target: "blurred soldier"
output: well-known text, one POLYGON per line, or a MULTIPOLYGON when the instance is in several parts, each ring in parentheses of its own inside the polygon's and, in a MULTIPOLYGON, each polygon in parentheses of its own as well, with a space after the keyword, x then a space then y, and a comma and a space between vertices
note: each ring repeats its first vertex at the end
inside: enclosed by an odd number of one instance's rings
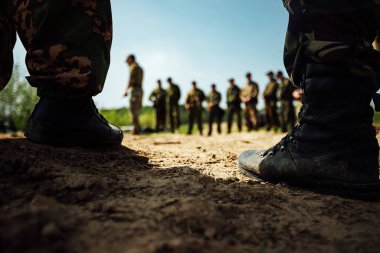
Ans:
POLYGON ((278 84, 274 78, 274 74, 271 70, 267 75, 269 79, 269 83, 267 84, 263 94, 263 97, 265 101, 265 107, 266 127, 267 131, 271 130, 272 128, 277 131, 278 123, 277 102, 277 94, 278 84))
POLYGON ((282 132, 286 132, 293 128, 295 124, 296 119, 295 114, 295 109, 293 103, 293 92, 294 92, 296 88, 290 81, 290 80, 284 77, 282 72, 278 71, 277 75, 277 79, 279 84, 278 95, 279 100, 280 98, 280 120, 281 128, 282 132))
POLYGON ((238 115, 237 116, 237 120, 238 130, 240 133, 242 129, 241 107, 240 93, 240 89, 235 83, 234 79, 230 79, 229 81, 230 85, 229 89, 227 91, 227 107, 228 105, 227 112, 227 117, 228 133, 231 133, 231 131, 233 120, 234 114, 238 115))
POLYGON ((202 117, 202 111, 203 109, 202 104, 205 99, 205 96, 202 90, 198 89, 195 81, 192 82, 192 87, 191 91, 187 95, 185 107, 189 112, 189 124, 188 135, 192 134, 193 125, 195 120, 196 120, 198 127, 198 129, 201 136, 203 132, 202 117))
POLYGON ((258 120, 257 105, 258 101, 259 87, 257 83, 253 81, 252 82, 251 73, 247 73, 246 75, 247 81, 248 81, 246 86, 242 89, 240 96, 241 101, 245 104, 245 115, 248 131, 255 130, 257 130, 258 126, 258 120))
POLYGON ((26 65, 30 76, 26 78, 32 86, 37 88, 37 92, 40 98, 28 121, 24 135, 31 141, 44 144, 71 146, 75 145, 86 146, 119 146, 123 137, 121 130, 109 124, 98 111, 92 97, 102 92, 110 61, 110 51, 112 39, 112 23, 111 6, 109 0, 77 1, 52 0, 24 1, 14 1, 0 0, 0 91, 6 86, 11 76, 13 67, 13 57, 12 52, 16 39, 16 31, 26 50, 26 65))
POLYGON ((180 89, 178 85, 177 85, 172 82, 172 78, 168 77, 167 82, 169 83, 169 87, 167 89, 166 94, 167 92, 167 97, 169 110, 169 114, 171 131, 174 133, 175 129, 179 129, 181 123, 180 122, 180 113, 179 102, 181 95, 180 89))
POLYGON ((151 94, 149 98, 149 100, 153 102, 155 110, 156 110, 156 131, 159 132, 165 130, 166 114, 166 92, 162 87, 162 85, 161 80, 157 80, 157 87, 151 94))
POLYGON ((241 154, 238 160, 238 168, 247 175, 257 176, 265 180, 275 182, 286 182, 322 192, 364 199, 379 198, 380 191, 379 172, 379 146, 376 136, 376 132, 372 124, 373 110, 369 103, 380 86, 380 53, 373 48, 372 43, 380 30, 380 2, 376 0, 338 0, 334 1, 328 0, 283 0, 289 14, 289 21, 284 54, 285 66, 289 75, 296 86, 302 88, 302 96, 303 106, 300 113, 300 123, 294 128, 276 145, 265 151, 247 151, 241 154))
POLYGON ((130 66, 130 76, 129 80, 124 96, 128 96, 128 90, 131 89, 130 104, 130 110, 131 110, 134 129, 132 134, 138 135, 140 133, 139 114, 142 107, 143 90, 142 87, 143 75, 143 71, 141 67, 137 63, 134 55, 129 55, 126 60, 127 64, 130 66))
POLYGON ((212 126, 215 121, 216 121, 217 125, 217 130, 220 135, 221 133, 221 124, 223 112, 221 108, 220 109, 219 104, 221 100, 221 93, 216 90, 216 86, 217 85, 213 84, 211 86, 211 90, 207 97, 207 100, 209 112, 209 129, 208 136, 212 136, 212 126))

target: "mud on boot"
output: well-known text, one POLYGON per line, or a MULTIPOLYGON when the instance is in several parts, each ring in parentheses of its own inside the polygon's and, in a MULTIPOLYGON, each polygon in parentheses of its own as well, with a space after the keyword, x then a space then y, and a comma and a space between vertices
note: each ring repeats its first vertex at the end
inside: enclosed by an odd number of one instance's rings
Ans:
POLYGON ((245 175, 273 182, 283 182, 298 186, 307 187, 318 192, 362 199, 372 199, 380 197, 379 167, 378 161, 379 149, 375 131, 372 125, 373 110, 370 106, 372 96, 375 91, 370 81, 355 76, 343 66, 309 63, 306 68, 305 80, 302 85, 303 93, 303 107, 300 113, 300 123, 275 146, 265 151, 245 151, 239 157, 237 162, 238 168, 245 175))

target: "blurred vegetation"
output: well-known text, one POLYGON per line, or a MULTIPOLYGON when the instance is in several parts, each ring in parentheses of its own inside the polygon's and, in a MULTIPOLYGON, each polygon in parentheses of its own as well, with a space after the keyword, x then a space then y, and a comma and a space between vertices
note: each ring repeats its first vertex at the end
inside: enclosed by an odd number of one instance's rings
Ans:
POLYGON ((0 127, 5 128, 12 131, 21 130, 25 128, 26 122, 36 103, 38 99, 36 93, 36 89, 31 87, 21 73, 18 65, 15 65, 12 76, 8 84, 5 88, 0 94, 0 127))
MULTIPOLYGON (((103 109, 99 110, 102 115, 112 124, 119 126, 128 126, 132 125, 132 120, 130 110, 126 107, 116 109, 103 109)), ((150 128, 155 129, 156 119, 155 111, 153 107, 144 106, 141 111, 139 116, 140 124, 142 128, 150 128)), ((185 128, 187 129, 188 119, 188 114, 184 107, 185 106, 180 106, 180 110, 181 122, 183 126, 181 127, 180 132, 183 132, 185 128)), ((203 121, 207 123, 208 115, 205 109, 203 116, 203 121)), ((171 126, 170 125, 169 118, 167 115, 167 127, 171 126)))

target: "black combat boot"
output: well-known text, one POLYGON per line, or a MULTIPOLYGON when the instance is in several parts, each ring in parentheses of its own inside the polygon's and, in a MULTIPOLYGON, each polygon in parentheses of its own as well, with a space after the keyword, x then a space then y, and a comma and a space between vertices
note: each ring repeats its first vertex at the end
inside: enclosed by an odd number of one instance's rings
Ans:
POLYGON ((350 197, 366 199, 371 198, 379 198, 380 190, 378 162, 379 148, 375 131, 372 125, 373 110, 370 106, 371 99, 375 91, 372 80, 365 80, 354 75, 345 67, 312 63, 307 65, 305 79, 302 85, 303 93, 303 107, 300 114, 300 123, 285 137, 275 146, 265 151, 245 151, 238 157, 238 169, 245 175, 273 182, 284 182, 300 186, 306 186, 323 193, 333 194, 350 197))
POLYGON ((26 127, 25 136, 30 140, 37 143, 61 146, 66 146, 103 147, 115 147, 120 146, 123 138, 123 132, 118 128, 109 124, 105 118, 99 113, 91 97, 76 99, 55 99, 46 97, 42 97, 37 104, 29 119, 26 127))

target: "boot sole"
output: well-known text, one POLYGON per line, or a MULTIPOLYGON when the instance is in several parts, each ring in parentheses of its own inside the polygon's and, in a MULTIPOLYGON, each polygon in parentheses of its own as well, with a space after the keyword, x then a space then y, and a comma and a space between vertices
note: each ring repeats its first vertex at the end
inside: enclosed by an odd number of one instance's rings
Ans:
POLYGON ((101 147, 109 148, 113 148, 120 147, 122 140, 114 141, 109 141, 100 139, 85 132, 79 131, 71 131, 52 125, 37 121, 30 118, 26 127, 24 135, 29 140, 35 143, 40 144, 44 144, 54 146, 70 147, 71 146, 79 146, 89 148, 103 148, 101 147), (33 127, 33 131, 29 130, 33 127))
POLYGON ((258 181, 263 182, 267 181, 273 183, 285 183, 291 186, 302 187, 313 191, 319 193, 329 195, 334 195, 346 198, 362 200, 380 200, 380 181, 375 183, 361 184, 346 183, 342 182, 325 180, 318 180, 299 178, 285 179, 280 181, 274 180, 266 180, 259 177, 261 176, 244 169, 238 162, 237 167, 239 172, 248 177, 254 179, 258 181))

